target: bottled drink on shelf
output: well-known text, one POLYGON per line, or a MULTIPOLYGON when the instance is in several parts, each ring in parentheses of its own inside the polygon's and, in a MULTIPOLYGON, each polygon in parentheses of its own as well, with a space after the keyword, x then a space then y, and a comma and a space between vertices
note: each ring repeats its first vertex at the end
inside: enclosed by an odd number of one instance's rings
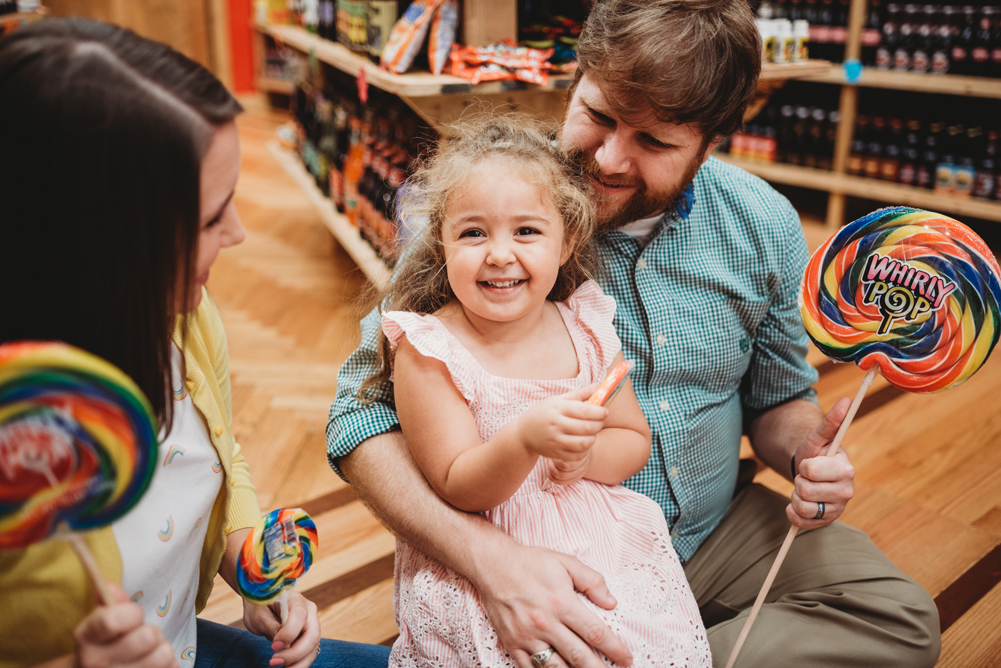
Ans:
POLYGON ((978 162, 973 190, 973 196, 980 198, 990 199, 994 198, 997 184, 996 158, 997 150, 997 132, 992 130, 987 133, 987 138, 978 162))
POLYGON ((935 74, 944 74, 949 72, 951 68, 952 57, 953 35, 952 31, 955 12, 955 8, 951 6, 944 6, 938 14, 935 30, 935 46, 931 61, 931 72, 935 74))
POLYGON ((881 116, 874 116, 871 121, 870 131, 863 162, 863 175, 874 179, 879 178, 881 170, 881 161, 883 156, 884 144, 885 119, 881 116))
POLYGON ((915 47, 915 33, 916 5, 906 4, 904 8, 902 17, 899 26, 899 35, 895 52, 893 68, 898 71, 906 71, 911 69, 913 52, 915 47))
POLYGON ((898 47, 899 37, 900 5, 896 3, 889 3, 886 8, 886 17, 883 22, 881 42, 876 51, 875 63, 877 68, 885 70, 892 68, 894 64, 895 53, 898 47))
POLYGON ((873 66, 876 64, 876 55, 882 39, 881 24, 881 0, 871 0, 868 12, 861 37, 861 60, 864 66, 873 66))
POLYGON ((399 16, 399 3, 395 0, 367 0, 367 23, 369 56, 375 61, 379 61, 383 49, 399 16))
POLYGON ((960 143, 964 130, 961 124, 948 125, 941 150, 938 164, 935 171, 935 184, 934 189, 936 194, 951 195, 955 194, 956 190, 957 163, 956 152, 960 147, 960 143))
POLYGON ((915 119, 908 120, 904 147, 901 152, 898 174, 898 181, 905 185, 913 186, 917 185, 917 176, 920 158, 920 144, 921 122, 915 119))
POLYGON ((867 141, 869 132, 870 120, 869 116, 865 114, 859 114, 856 119, 854 134, 850 147, 850 151, 847 166, 848 173, 855 175, 864 175, 864 163, 867 141))
POLYGON ((929 131, 925 138, 924 145, 919 166, 915 185, 922 188, 931 189, 935 188, 936 171, 939 160, 939 141, 942 135, 943 127, 942 122, 933 122, 929 127, 929 131))

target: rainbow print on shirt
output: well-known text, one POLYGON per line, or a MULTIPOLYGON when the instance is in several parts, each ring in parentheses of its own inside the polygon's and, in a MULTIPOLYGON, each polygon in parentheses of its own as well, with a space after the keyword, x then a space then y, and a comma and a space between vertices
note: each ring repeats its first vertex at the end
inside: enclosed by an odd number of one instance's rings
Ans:
POLYGON ((194 663, 195 659, 195 646, 189 646, 182 651, 181 656, 182 660, 186 660, 194 663))
POLYGON ((158 531, 158 535, 159 539, 163 542, 169 541, 173 534, 174 528, 174 524, 172 516, 168 516, 167 521, 165 528, 158 531))
POLYGON ((223 470, 222 469, 222 465, 220 461, 216 460, 216 461, 212 463, 211 468, 214 473, 218 473, 223 470))
POLYGON ((175 445, 171 445, 164 459, 162 466, 165 467, 172 462, 174 458, 178 456, 182 456, 186 453, 185 449, 179 446, 175 445))
POLYGON ((171 605, 172 591, 168 591, 168 593, 164 602, 162 605, 155 608, 156 613, 160 618, 165 617, 168 613, 171 605))
POLYGON ((188 395, 188 393, 186 385, 182 383, 181 389, 173 389, 173 397, 175 401, 181 401, 185 399, 188 395))

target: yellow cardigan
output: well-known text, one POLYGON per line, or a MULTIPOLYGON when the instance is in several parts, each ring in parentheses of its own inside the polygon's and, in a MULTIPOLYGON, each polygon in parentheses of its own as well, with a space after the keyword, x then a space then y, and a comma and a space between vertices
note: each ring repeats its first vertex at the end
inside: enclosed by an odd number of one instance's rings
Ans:
MULTIPOLYGON (((96 605, 93 587, 77 558, 64 541, 48 540, 25 549, 0 552, 0 668, 32 665, 74 652, 73 629, 96 605)), ((233 531, 256 525, 261 514, 249 469, 232 434, 231 394, 226 339, 218 311, 205 290, 198 310, 188 316, 187 340, 183 346, 188 391, 206 426, 224 469, 224 483, 213 507, 200 560, 200 575, 195 609, 201 612, 207 601, 226 546, 225 536, 233 531)), ((111 527, 106 527, 84 534, 102 571, 108 580, 120 584, 122 575, 121 557, 111 527)), ((173 341, 182 348, 180 318, 175 328, 173 341)))

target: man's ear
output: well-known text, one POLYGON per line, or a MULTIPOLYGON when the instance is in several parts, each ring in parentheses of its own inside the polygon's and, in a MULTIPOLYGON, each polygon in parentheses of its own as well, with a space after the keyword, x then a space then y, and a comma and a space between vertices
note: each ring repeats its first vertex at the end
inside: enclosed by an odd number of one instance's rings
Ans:
POLYGON ((718 145, 723 138, 722 136, 715 140, 710 142, 707 147, 702 157, 701 162, 704 163, 710 156, 713 151, 718 145))

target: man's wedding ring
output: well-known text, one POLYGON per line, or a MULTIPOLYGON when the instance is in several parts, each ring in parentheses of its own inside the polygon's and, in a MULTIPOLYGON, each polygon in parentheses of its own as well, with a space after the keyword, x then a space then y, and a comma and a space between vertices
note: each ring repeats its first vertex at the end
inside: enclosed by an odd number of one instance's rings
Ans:
POLYGON ((819 520, 823 518, 825 513, 825 506, 824 502, 818 502, 818 509, 817 513, 814 518, 815 520, 819 520))
POLYGON ((531 661, 534 668, 546 668, 550 659, 555 652, 553 646, 546 649, 535 653, 530 656, 531 661))

